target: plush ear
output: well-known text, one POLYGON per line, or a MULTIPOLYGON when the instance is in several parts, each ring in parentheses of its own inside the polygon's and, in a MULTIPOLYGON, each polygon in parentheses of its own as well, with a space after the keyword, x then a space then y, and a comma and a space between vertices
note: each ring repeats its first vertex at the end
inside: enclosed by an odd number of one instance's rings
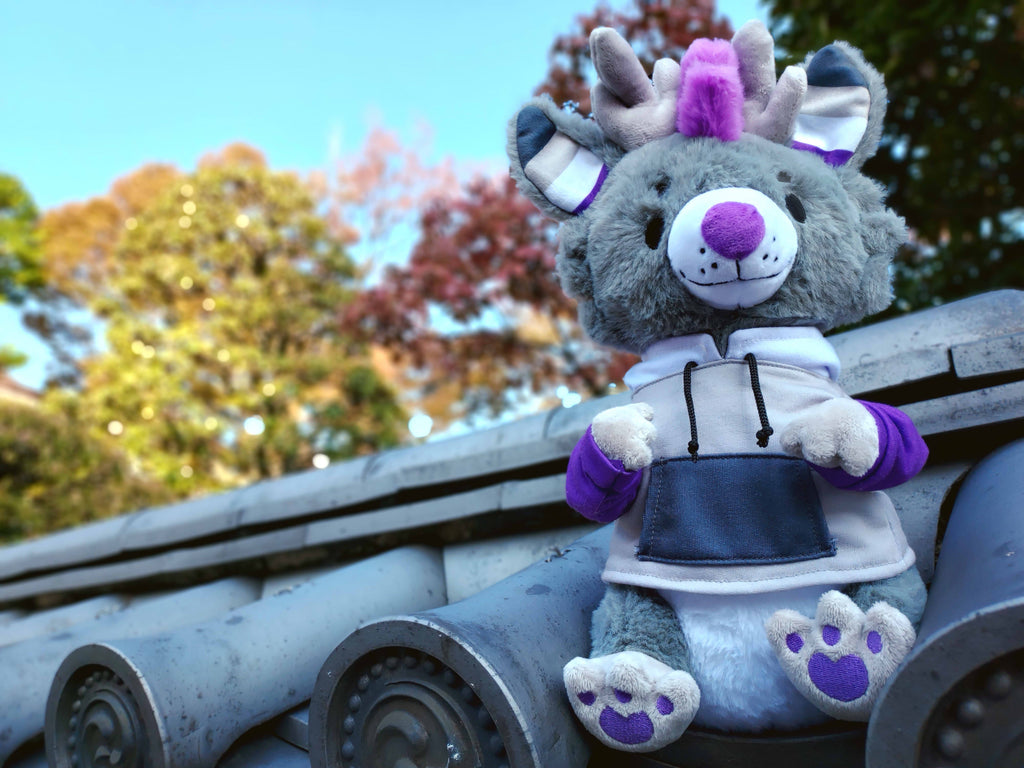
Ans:
POLYGON ((797 118, 791 147, 816 153, 828 164, 834 166, 849 166, 858 170, 876 151, 881 137, 887 94, 882 76, 866 61, 860 51, 840 40, 809 56, 804 65, 807 77, 807 92, 797 118))
POLYGON ((560 221, 579 215, 588 208, 600 190, 610 169, 621 156, 622 150, 607 141, 595 122, 558 108, 549 98, 540 98, 527 103, 518 111, 509 124, 507 149, 511 163, 510 172, 519 190, 542 211, 560 221))

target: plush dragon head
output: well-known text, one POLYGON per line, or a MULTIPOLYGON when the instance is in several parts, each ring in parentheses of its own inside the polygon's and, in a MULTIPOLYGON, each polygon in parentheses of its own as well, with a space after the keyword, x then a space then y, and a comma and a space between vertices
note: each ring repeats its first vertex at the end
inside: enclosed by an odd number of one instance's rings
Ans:
POLYGON ((906 236, 904 221, 885 206, 882 186, 860 173, 864 163, 877 150, 887 97, 882 79, 855 48, 841 42, 829 45, 776 77, 772 38, 760 21, 744 24, 731 41, 700 39, 691 45, 680 63, 660 59, 649 79, 628 43, 611 28, 598 28, 590 36, 591 54, 599 79, 593 90, 594 120, 559 108, 548 98, 533 99, 519 110, 510 122, 508 148, 516 186, 541 210, 562 223, 557 264, 564 291, 577 300, 581 322, 594 341, 637 353, 666 338, 708 331, 721 346, 729 333, 740 328, 810 324, 826 331, 884 309, 891 301, 890 263, 906 236))

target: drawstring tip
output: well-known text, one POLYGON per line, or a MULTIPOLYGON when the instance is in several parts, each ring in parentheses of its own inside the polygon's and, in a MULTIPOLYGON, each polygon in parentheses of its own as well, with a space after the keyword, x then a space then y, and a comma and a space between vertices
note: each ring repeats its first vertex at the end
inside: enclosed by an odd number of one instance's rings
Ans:
POLYGON ((756 358, 753 353, 747 353, 744 358, 748 364, 752 389, 758 414, 762 428, 755 435, 759 447, 766 448, 770 437, 774 431, 770 425, 760 385, 756 358))
POLYGON ((696 457, 699 447, 697 441, 691 440, 688 444, 688 451, 692 457, 696 457))

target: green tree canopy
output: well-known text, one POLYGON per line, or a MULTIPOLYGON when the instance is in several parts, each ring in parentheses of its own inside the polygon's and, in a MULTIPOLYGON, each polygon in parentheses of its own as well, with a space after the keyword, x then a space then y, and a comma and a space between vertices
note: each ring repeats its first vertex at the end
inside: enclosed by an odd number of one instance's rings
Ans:
POLYGON ((37 231, 38 211, 30 195, 16 177, 0 173, 0 301, 21 302, 26 298, 29 291, 40 286, 42 279, 39 261, 39 244, 37 231))
POLYGON ((63 291, 104 321, 107 348, 81 360, 79 386, 49 391, 46 405, 89 425, 94 434, 113 436, 144 472, 163 481, 180 496, 312 467, 316 463, 373 451, 397 442, 401 411, 362 347, 336 322, 337 313, 352 299, 356 269, 338 241, 331 235, 308 185, 294 174, 270 170, 256 150, 236 145, 204 160, 193 174, 161 174, 163 180, 133 204, 111 197, 75 210, 92 212, 95 226, 56 225, 58 215, 49 216, 50 258, 64 261, 46 266, 62 279, 63 291))
POLYGON ((41 534, 167 501, 172 497, 169 489, 142 478, 130 470, 128 463, 109 436, 104 440, 86 434, 80 425, 60 414, 47 413, 34 407, 0 402, 0 543, 41 534))
MULTIPOLYGON (((31 197, 19 180, 12 176, 0 172, 0 303, 21 304, 31 293, 42 286, 38 232, 38 211, 31 197)), ((25 363, 26 357, 12 346, 0 339, 0 371, 25 363)))
POLYGON ((885 76, 890 98, 884 138, 878 155, 867 164, 866 172, 889 186, 889 204, 906 218, 916 237, 897 262, 897 308, 905 311, 998 287, 1024 287, 1024 79, 1024 7, 1021 3, 941 0, 912 3, 883 0, 866 5, 825 0, 767 0, 776 43, 797 58, 837 38, 860 47, 885 76))

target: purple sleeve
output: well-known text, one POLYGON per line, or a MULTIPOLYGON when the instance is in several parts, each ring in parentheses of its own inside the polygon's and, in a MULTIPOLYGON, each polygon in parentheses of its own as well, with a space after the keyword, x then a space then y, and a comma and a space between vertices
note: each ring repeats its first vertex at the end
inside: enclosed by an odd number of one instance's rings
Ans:
POLYGON ((916 475, 923 467, 928 457, 928 448, 908 416, 898 409, 888 405, 867 401, 857 400, 873 415, 879 435, 879 456, 869 471, 863 477, 855 477, 838 468, 826 468, 812 465, 830 484, 840 489, 858 491, 875 491, 893 487, 903 483, 916 475))
POLYGON ((625 470, 621 461, 608 459, 597 445, 590 427, 574 448, 569 460, 566 479, 567 501, 571 507, 588 519, 603 523, 610 522, 624 514, 636 498, 642 478, 642 471, 625 470))

